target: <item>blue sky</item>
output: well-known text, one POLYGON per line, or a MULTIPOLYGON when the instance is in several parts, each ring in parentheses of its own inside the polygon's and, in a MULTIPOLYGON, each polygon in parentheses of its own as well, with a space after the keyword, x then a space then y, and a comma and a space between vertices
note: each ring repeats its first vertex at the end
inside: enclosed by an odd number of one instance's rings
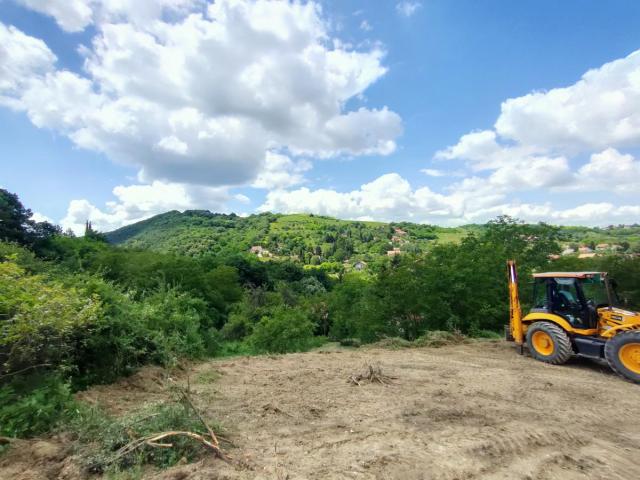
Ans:
POLYGON ((221 0, 212 6, 201 0, 141 0, 127 9, 108 0, 0 1, 0 185, 17 193, 34 211, 77 231, 88 218, 105 231, 170 209, 202 208, 249 213, 266 210, 286 212, 308 211, 346 218, 416 221, 449 225, 484 221, 504 212, 531 221, 587 225, 640 222, 640 53, 640 3, 632 0, 600 2, 595 0, 516 2, 492 0, 355 1, 333 0, 300 4, 221 0))

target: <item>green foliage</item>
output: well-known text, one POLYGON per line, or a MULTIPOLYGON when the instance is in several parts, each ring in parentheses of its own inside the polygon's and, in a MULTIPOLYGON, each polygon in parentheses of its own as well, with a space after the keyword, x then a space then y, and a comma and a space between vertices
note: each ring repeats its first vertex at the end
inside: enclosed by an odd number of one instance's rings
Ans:
MULTIPOLYGON (((195 440, 179 436, 170 438, 173 448, 157 448, 145 446, 125 455, 120 455, 118 451, 133 440, 147 436, 168 431, 188 431, 203 434, 204 427, 198 417, 188 405, 183 402, 168 401, 163 403, 153 404, 119 418, 112 417, 97 408, 82 406, 78 408, 70 419, 68 428, 75 436, 78 444, 81 445, 80 454, 88 471, 92 473, 114 473, 124 468, 129 469, 149 464, 161 467, 166 467, 176 464, 184 457, 189 462, 206 454, 205 447, 195 440)), ((207 422, 215 430, 221 430, 214 422, 207 422)))
MULTIPOLYGON (((107 234, 109 241, 129 247, 194 256, 228 256, 248 252, 251 246, 257 245, 267 249, 272 256, 270 260, 291 259, 307 265, 332 267, 336 273, 345 268, 349 269, 356 260, 374 261, 386 256, 386 252, 393 247, 399 247, 402 251, 413 254, 428 252, 437 244, 459 244, 469 233, 481 237, 487 229, 487 225, 471 225, 449 228, 405 222, 393 223, 347 221, 322 216, 301 214, 287 215, 265 213, 246 217, 211 213, 206 211, 188 211, 181 213, 175 211, 166 213, 107 234)), ((565 243, 594 243, 607 242, 627 245, 627 250, 640 249, 640 226, 612 226, 606 228, 590 227, 559 227, 556 238, 565 243)), ((533 235, 539 226, 530 225, 533 235)), ((509 230, 509 224, 504 224, 504 230, 509 230)), ((262 283, 252 283, 256 286, 262 283)))
POLYGON ((318 344, 314 340, 313 331, 315 328, 301 309, 285 307, 281 307, 273 311, 270 316, 264 316, 255 327, 253 332, 249 340, 251 344, 258 352, 281 353, 309 350, 308 349, 318 344))
POLYGON ((68 287, 43 275, 31 275, 16 263, 17 257, 13 255, 0 262, 0 318, 2 322, 0 333, 0 353, 3 359, 0 372, 4 374, 33 367, 40 364, 55 365, 69 367, 72 362, 75 335, 81 329, 88 329, 102 313, 99 299, 95 296, 86 294, 76 287, 68 287))
POLYGON ((368 315, 371 281, 365 276, 353 273, 354 274, 346 274, 329 295, 329 313, 331 321, 330 337, 338 339, 357 337, 365 341, 371 341, 378 337, 375 326, 367 320, 368 315))
POLYGON ((640 257, 634 256, 612 255, 607 255, 584 259, 580 259, 576 257, 563 257, 554 263, 554 269, 572 271, 602 271, 606 272, 616 281, 617 285, 616 289, 621 300, 626 307, 640 310, 640 257))
MULTIPOLYGON (((6 434, 33 435, 47 430, 69 410, 71 391, 93 384, 109 382, 145 364, 177 365, 180 359, 306 350, 323 342, 325 335, 350 346, 382 340, 391 348, 423 345, 436 346, 464 340, 463 335, 493 338, 507 321, 508 309, 504 260, 515 257, 523 280, 534 270, 606 270, 620 282, 619 292, 631 305, 640 306, 640 258, 620 255, 583 260, 565 256, 552 265, 547 258, 560 250, 559 242, 616 241, 626 250, 640 249, 640 226, 612 226, 606 229, 525 224, 503 216, 485 225, 470 225, 453 229, 408 223, 353 222, 312 215, 276 215, 267 213, 244 218, 201 211, 169 212, 104 235, 89 230, 83 239, 60 234, 59 229, 30 221, 30 214, 16 196, 0 190, 0 236, 14 243, 0 242, 0 426, 6 434), (248 252, 255 244, 271 252, 260 258, 248 252), (387 258, 387 250, 399 247, 404 255, 387 258)), ((104 469, 128 427, 143 435, 132 419, 114 420, 99 417, 93 434, 78 433, 88 443, 100 443, 95 469, 104 469)), ((127 459, 126 465, 169 464, 176 458, 148 458, 168 452, 143 452, 140 459, 127 459)), ((183 411, 161 410, 171 424, 187 426, 183 411)), ((526 305, 531 291, 523 281, 520 296, 526 305)), ((151 426, 160 430, 170 424, 155 424, 151 426)))
POLYGON ((525 225, 506 218, 500 218, 487 225, 479 236, 469 235, 458 244, 436 245, 427 256, 404 256, 381 268, 376 277, 370 280, 363 276, 347 275, 331 292, 329 301, 332 320, 331 335, 335 339, 357 337, 368 343, 384 337, 398 337, 411 341, 433 330, 458 330, 470 334, 482 330, 500 330, 508 319, 508 302, 504 272, 506 258, 515 258, 518 262, 522 278, 526 278, 531 269, 548 265, 548 255, 558 250, 556 228, 545 225, 525 225))
POLYGON ((32 212, 21 203, 17 195, 0 188, 0 241, 13 242, 23 245, 29 246, 37 251, 45 247, 51 237, 62 234, 60 228, 48 222, 37 222, 31 219, 32 212))
POLYGON ((154 337, 154 342, 162 356, 155 360, 166 365, 175 365, 180 357, 193 358, 202 358, 206 352, 207 321, 205 316, 206 306, 205 301, 193 297, 174 288, 160 290, 145 298, 141 311, 144 323, 149 331, 154 337))
POLYGON ((12 437, 29 437, 47 432, 59 422, 74 406, 69 387, 56 375, 36 375, 25 377, 15 377, 12 382, 0 386, 0 435, 12 437))
MULTIPOLYGON (((234 215, 215 214, 205 211, 187 211, 182 214, 174 211, 166 213, 107 234, 108 241, 130 247, 194 256, 204 256, 208 255, 225 256, 248 252, 251 246, 257 245, 265 248, 274 259, 291 259, 307 265, 320 265, 332 270, 345 268, 341 263, 356 257, 363 259, 385 255, 392 247, 392 239, 396 234, 393 226, 378 222, 360 222, 340 220, 322 216, 301 214, 285 215, 265 213, 242 218, 234 215)), ((443 236, 447 236, 447 241, 459 241, 468 231, 462 228, 448 230, 433 226, 404 223, 395 225, 404 230, 402 241, 394 245, 413 252, 422 251, 443 236)))

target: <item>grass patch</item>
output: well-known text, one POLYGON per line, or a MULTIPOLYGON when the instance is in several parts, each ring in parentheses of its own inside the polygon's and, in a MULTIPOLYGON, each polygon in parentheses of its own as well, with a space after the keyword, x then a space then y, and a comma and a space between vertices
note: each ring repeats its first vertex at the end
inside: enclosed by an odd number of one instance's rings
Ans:
POLYGON ((482 330, 477 330, 473 332, 472 336, 473 338, 484 339, 500 340, 504 338, 504 334, 490 330, 484 330, 480 329, 482 330))
POLYGON ((359 348, 362 344, 361 340, 357 338, 344 338, 339 341, 340 346, 349 347, 359 348))
POLYGON ((373 347, 395 350, 410 348, 429 347, 433 348, 469 342, 469 338, 459 332, 454 332, 434 330, 426 332, 425 334, 413 341, 411 341, 398 337, 386 337, 370 345, 373 347))
POLYGON ((216 382, 222 375, 221 373, 215 370, 211 369, 200 373, 196 376, 196 383, 208 384, 216 382))
POLYGON ((468 337, 467 337, 459 332, 454 332, 435 330, 426 332, 425 334, 414 341, 413 344, 418 347, 440 347, 444 346, 464 343, 468 342, 468 337))
POLYGON ((398 337, 386 337, 370 345, 373 347, 393 350, 397 350, 407 348, 416 347, 413 343, 405 339, 398 337))

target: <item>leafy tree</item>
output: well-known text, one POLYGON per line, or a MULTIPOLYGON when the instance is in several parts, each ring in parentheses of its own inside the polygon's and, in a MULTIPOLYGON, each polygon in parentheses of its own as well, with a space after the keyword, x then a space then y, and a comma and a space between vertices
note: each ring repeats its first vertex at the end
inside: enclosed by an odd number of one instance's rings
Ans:
POLYGON ((0 189, 0 240, 19 243, 24 245, 30 243, 29 235, 34 223, 31 219, 32 211, 24 207, 16 194, 11 193, 4 189, 0 189))
POLYGON ((275 353, 282 353, 296 351, 303 351, 309 348, 314 344, 313 337, 313 325, 301 309, 286 307, 280 307, 274 311, 271 315, 263 317, 255 327, 249 340, 256 350, 261 351, 275 353))
POLYGON ((24 207, 16 194, 11 193, 4 189, 0 189, 0 239, 9 242, 15 242, 21 245, 29 245, 37 251, 45 247, 46 243, 51 237, 61 234, 61 228, 48 222, 36 222, 31 219, 32 215, 32 211, 24 207))

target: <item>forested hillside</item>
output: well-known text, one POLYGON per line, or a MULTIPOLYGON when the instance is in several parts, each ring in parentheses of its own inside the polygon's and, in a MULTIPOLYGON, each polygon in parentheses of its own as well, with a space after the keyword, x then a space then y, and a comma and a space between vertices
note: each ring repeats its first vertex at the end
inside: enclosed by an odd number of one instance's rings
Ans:
MULTIPOLYGON (((109 242, 127 247, 195 256, 208 255, 221 255, 250 252, 251 247, 262 247, 256 251, 263 258, 274 258, 285 257, 307 264, 316 265, 329 262, 360 261, 374 261, 388 252, 418 254, 426 252, 437 244, 458 243, 470 233, 482 234, 487 225, 469 225, 453 228, 405 222, 389 223, 339 220, 334 218, 305 214, 284 215, 267 213, 242 217, 232 214, 217 214, 202 210, 181 212, 171 211, 105 234, 109 242)), ((640 226, 612 226, 604 228, 576 227, 558 227, 558 240, 561 245, 577 248, 581 245, 594 246, 604 242, 621 246, 620 251, 640 251, 640 226)))
POLYGON ((252 246, 259 246, 265 249, 264 257, 290 257, 307 264, 319 264, 323 262, 341 262, 347 259, 370 260, 396 248, 403 252, 421 253, 436 241, 458 241, 476 227, 447 228, 409 223, 392 223, 348 221, 321 216, 303 214, 287 215, 266 213, 244 217, 200 211, 171 211, 132 225, 107 233, 106 237, 110 242, 128 247, 139 248, 196 256, 206 254, 227 254, 248 252, 252 246))
MULTIPOLYGON (((201 212, 170 212, 105 235, 88 228, 84 238, 62 233, 60 228, 45 222, 35 222, 15 194, 0 189, 0 436, 31 436, 73 425, 80 445, 104 437, 102 428, 126 437, 126 428, 105 421, 99 425, 73 398, 72 393, 93 384, 110 382, 147 364, 175 367, 185 360, 231 355, 304 351, 332 340, 351 346, 396 337, 402 341, 421 342, 438 330, 448 335, 495 336, 509 320, 504 260, 515 257, 523 279, 534 270, 593 269, 610 271, 620 284, 620 292, 632 307, 640 305, 640 258, 633 255, 604 255, 586 260, 566 256, 552 263, 549 256, 559 251, 565 230, 544 224, 526 224, 504 216, 482 226, 450 230, 424 225, 344 221, 308 215, 257 215, 245 218, 201 212), (338 260, 368 256, 375 259, 365 269, 347 268, 338 260), (397 243, 404 254, 390 256, 382 254, 397 243), (260 256, 249 251, 251 247, 261 246, 260 256), (300 262, 322 262, 317 268, 300 262), (275 252, 271 258, 264 250, 275 252)), ((171 425, 155 426, 162 430, 188 428, 189 418, 164 415, 164 411, 151 413, 160 420, 171 419, 171 425)), ((134 461, 179 461, 178 457, 140 457, 134 461)), ((526 304, 531 291, 523 283, 522 298, 526 304)), ((91 468, 108 468, 106 463, 91 468)))

